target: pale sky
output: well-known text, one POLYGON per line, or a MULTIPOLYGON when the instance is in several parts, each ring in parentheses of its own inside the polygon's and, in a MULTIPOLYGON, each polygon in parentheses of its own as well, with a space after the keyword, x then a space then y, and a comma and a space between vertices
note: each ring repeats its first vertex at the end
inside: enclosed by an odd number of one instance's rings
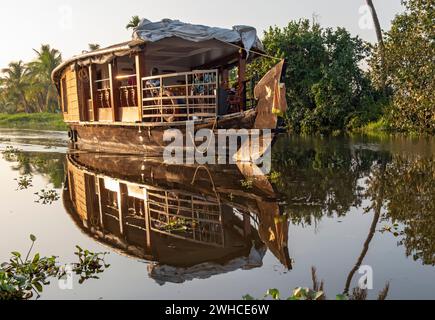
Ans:
MULTIPOLYGON (((64 59, 87 49, 89 43, 98 43, 105 46, 131 39, 131 32, 124 29, 131 16, 136 15, 154 21, 164 18, 177 19, 186 22, 229 28, 234 25, 244 24, 256 27, 261 38, 264 29, 271 25, 284 26, 291 20, 316 17, 317 21, 324 27, 345 27, 354 35, 358 35, 367 41, 375 41, 375 31, 365 24, 364 8, 365 0, 159 0, 37 0, 0 0, 0 68, 4 67, 11 61, 23 60, 27 62, 34 57, 33 48, 39 48, 42 43, 46 43, 62 52, 64 59)), ((403 10, 399 0, 374 0, 383 29, 389 29, 391 19, 403 10)))

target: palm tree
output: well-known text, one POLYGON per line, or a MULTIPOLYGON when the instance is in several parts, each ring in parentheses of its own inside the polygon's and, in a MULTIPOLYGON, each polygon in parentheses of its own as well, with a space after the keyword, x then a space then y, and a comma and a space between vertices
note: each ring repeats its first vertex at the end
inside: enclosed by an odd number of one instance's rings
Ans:
POLYGON ((10 99, 8 99, 6 90, 3 87, 3 81, 0 77, 0 113, 9 113, 13 112, 15 107, 10 99))
POLYGON ((100 45, 99 44, 91 43, 87 45, 89 46, 88 47, 90 51, 94 51, 100 49, 100 45))
POLYGON ((141 20, 139 17, 140 16, 135 15, 135 17, 134 15, 126 26, 126 28, 127 30, 136 28, 139 24, 141 20))
POLYGON ((33 79, 36 86, 40 87, 38 91, 39 95, 39 99, 42 99, 42 109, 46 111, 55 111, 57 104, 57 96, 56 89, 51 80, 51 73, 62 61, 61 53, 56 49, 51 48, 50 45, 42 45, 39 50, 34 50, 37 55, 36 59, 28 64, 29 73, 33 79))
POLYGON ((386 78, 385 57, 385 48, 383 38, 382 31, 377 13, 374 5, 372 0, 366 0, 367 5, 370 9, 372 16, 377 37, 379 49, 380 51, 380 60, 382 71, 382 77, 381 79, 382 83, 381 84, 385 92, 386 88, 386 78))
POLYGON ((7 68, 2 69, 3 76, 2 77, 2 85, 7 93, 11 96, 20 104, 24 107, 24 111, 28 114, 31 110, 30 105, 26 96, 26 92, 30 85, 30 78, 28 69, 26 65, 21 60, 17 62, 10 62, 7 68))

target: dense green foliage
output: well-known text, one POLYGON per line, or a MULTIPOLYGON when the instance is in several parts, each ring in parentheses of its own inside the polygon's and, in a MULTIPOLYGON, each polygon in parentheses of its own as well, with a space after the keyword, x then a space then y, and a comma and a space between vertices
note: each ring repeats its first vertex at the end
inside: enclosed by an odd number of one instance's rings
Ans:
MULTIPOLYGON (((288 63, 286 74, 287 100, 289 107, 287 117, 288 125, 293 131, 306 133, 319 132, 330 132, 361 124, 361 119, 367 121, 375 119, 379 111, 376 105, 379 100, 379 95, 372 87, 368 76, 359 66, 370 53, 370 47, 358 37, 352 37, 343 27, 333 30, 329 28, 323 29, 317 23, 312 24, 307 20, 302 20, 298 22, 291 22, 284 28, 271 28, 265 32, 263 41, 267 54, 287 59, 288 63)), ((271 59, 265 58, 251 64, 250 74, 258 73, 261 77, 275 62, 271 59)))
MULTIPOLYGON (((390 108, 386 111, 386 119, 392 128, 399 131, 429 133, 433 134, 435 130, 435 100, 434 96, 435 88, 435 0, 408 0, 403 2, 406 7, 406 11, 398 16, 393 20, 391 30, 385 33, 385 58, 387 77, 387 83, 392 90, 392 100, 390 108)), ((377 49, 371 62, 374 79, 379 81, 382 76, 382 69, 380 65, 381 52, 377 49)))
POLYGON ((0 81, 0 113, 12 113, 23 112, 27 113, 38 112, 55 112, 59 110, 57 92, 55 87, 51 80, 51 73, 62 61, 61 55, 59 51, 50 47, 49 45, 42 45, 39 51, 35 50, 37 57, 31 62, 26 64, 22 61, 15 62, 11 62, 8 67, 1 70, 0 81))

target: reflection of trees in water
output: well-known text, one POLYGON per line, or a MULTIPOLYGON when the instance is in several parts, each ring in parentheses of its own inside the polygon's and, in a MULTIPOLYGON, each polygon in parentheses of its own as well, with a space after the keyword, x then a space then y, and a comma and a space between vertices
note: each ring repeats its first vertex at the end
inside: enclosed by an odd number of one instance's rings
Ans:
POLYGON ((291 218, 293 223, 305 223, 310 224, 321 219, 323 215, 332 216, 345 216, 352 206, 359 206, 364 198, 364 189, 360 179, 369 176, 373 164, 380 162, 386 163, 390 157, 387 152, 379 152, 367 149, 354 148, 347 140, 332 139, 296 138, 297 141, 278 143, 274 149, 273 158, 273 170, 280 172, 280 178, 277 184, 278 189, 282 192, 286 203, 285 207, 291 218))
POLYGON ((45 177, 53 184, 54 188, 61 188, 64 178, 64 155, 53 153, 31 153, 16 151, 12 153, 10 153, 3 158, 9 162, 13 162, 12 169, 19 172, 20 175, 33 175, 38 174, 45 177))
POLYGON ((415 155, 405 157, 397 155, 393 157, 392 161, 387 166, 384 179, 375 176, 368 190, 371 195, 376 198, 381 184, 383 184, 384 192, 384 205, 387 211, 382 218, 400 223, 402 231, 399 235, 398 245, 403 245, 406 249, 406 256, 412 256, 415 261, 419 260, 424 264, 435 265, 435 163, 434 158, 425 158, 415 155))
MULTIPOLYGON (((279 172, 276 184, 285 201, 285 209, 289 215, 292 223, 303 223, 310 224, 319 220, 324 216, 345 216, 352 206, 360 206, 363 200, 370 200, 369 206, 364 211, 375 213, 371 229, 377 226, 380 219, 400 225, 398 245, 403 245, 406 249, 406 254, 425 264, 435 265, 435 162, 433 157, 411 152, 393 153, 367 148, 357 148, 348 139, 292 138, 278 141, 274 148, 273 161, 273 170, 279 172)), ((363 250, 368 246, 374 234, 371 230, 363 250)), ((361 262, 365 255, 363 251, 362 255, 361 262)))

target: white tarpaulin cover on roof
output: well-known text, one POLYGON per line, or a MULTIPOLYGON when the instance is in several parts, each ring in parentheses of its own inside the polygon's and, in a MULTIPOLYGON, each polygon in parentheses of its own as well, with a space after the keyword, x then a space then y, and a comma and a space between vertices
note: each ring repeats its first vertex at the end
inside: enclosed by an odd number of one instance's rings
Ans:
POLYGON ((255 28, 248 26, 234 26, 233 29, 229 29, 200 25, 196 25, 182 22, 178 20, 163 19, 162 21, 156 22, 152 22, 146 19, 143 19, 134 31, 133 36, 135 40, 140 39, 149 42, 154 42, 171 37, 178 37, 189 41, 198 42, 214 39, 233 44, 242 43, 246 50, 257 49, 262 51, 263 49, 261 42, 257 36, 257 33, 255 28))
POLYGON ((253 246, 248 257, 240 257, 232 260, 223 265, 211 262, 207 262, 194 266, 185 268, 162 265, 148 264, 148 270, 150 275, 159 285, 163 285, 168 282, 171 283, 182 283, 186 281, 190 281, 196 279, 206 279, 216 275, 231 272, 240 269, 248 270, 260 267, 263 265, 263 259, 267 250, 266 247, 261 247, 257 249, 253 246))

